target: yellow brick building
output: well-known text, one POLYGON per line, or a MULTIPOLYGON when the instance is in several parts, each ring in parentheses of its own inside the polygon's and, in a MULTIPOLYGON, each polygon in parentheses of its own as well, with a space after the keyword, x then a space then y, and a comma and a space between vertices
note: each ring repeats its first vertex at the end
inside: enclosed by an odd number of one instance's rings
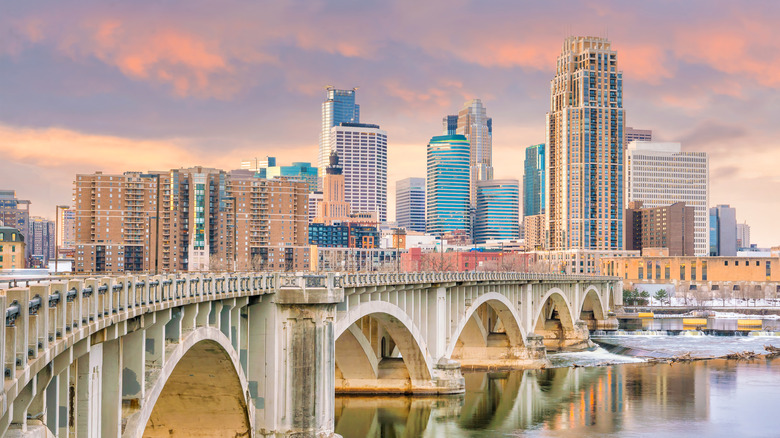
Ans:
POLYGON ((25 267, 25 244, 24 239, 19 230, 9 227, 0 227, 0 270, 21 269, 25 267))
POLYGON ((775 282, 780 281, 780 257, 633 257, 631 258, 606 258, 601 260, 601 270, 602 274, 618 276, 630 282, 667 282, 672 281, 695 282, 775 282))

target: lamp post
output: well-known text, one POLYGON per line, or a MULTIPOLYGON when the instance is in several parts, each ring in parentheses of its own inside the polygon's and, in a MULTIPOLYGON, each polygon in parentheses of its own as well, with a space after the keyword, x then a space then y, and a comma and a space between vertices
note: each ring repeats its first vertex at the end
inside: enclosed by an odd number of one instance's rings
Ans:
POLYGON ((55 274, 59 273, 58 272, 59 246, 59 235, 58 237, 59 229, 59 210, 68 210, 70 207, 66 205, 57 205, 55 208, 55 274))

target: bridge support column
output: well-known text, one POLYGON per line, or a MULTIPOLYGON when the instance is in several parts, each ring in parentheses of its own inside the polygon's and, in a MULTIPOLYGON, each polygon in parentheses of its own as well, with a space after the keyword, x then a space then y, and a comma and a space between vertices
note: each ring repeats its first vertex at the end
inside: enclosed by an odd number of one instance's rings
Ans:
POLYGON ((335 339, 334 328, 336 304, 343 300, 343 289, 311 288, 303 287, 299 289, 282 289, 273 296, 264 296, 261 302, 249 306, 249 343, 248 347, 249 387, 256 409, 256 430, 259 435, 309 437, 332 436, 334 428, 335 382, 335 339))

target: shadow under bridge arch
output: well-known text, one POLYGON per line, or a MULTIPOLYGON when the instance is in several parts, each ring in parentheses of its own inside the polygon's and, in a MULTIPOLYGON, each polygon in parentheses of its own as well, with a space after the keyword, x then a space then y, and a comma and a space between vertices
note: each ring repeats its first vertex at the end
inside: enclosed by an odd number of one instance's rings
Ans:
POLYGON ((526 335, 521 319, 513 303, 503 294, 496 292, 488 292, 474 299, 458 322, 448 342, 445 357, 460 361, 463 367, 475 369, 484 368, 509 368, 530 366, 535 361, 544 360, 544 352, 541 353, 527 344, 526 335))
POLYGON ((343 314, 339 314, 335 326, 336 392, 371 393, 382 392, 393 393, 437 392, 433 383, 433 362, 422 334, 404 310, 393 304, 381 301, 365 302, 343 314))

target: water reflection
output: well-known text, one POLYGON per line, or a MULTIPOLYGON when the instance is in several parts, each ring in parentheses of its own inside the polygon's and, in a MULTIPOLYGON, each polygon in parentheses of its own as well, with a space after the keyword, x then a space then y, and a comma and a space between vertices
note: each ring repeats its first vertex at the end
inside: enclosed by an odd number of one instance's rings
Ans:
POLYGON ((533 436, 616 435, 629 432, 641 435, 654 433, 691 434, 697 431, 709 435, 758 435, 774 433, 775 417, 769 410, 780 401, 780 361, 765 360, 745 362, 716 360, 679 364, 626 364, 607 367, 549 369, 545 370, 466 374, 466 393, 459 396, 422 398, 416 397, 336 397, 336 432, 345 437, 491 436, 521 432, 533 436), (745 405, 752 406, 750 412, 745 412, 745 405))

